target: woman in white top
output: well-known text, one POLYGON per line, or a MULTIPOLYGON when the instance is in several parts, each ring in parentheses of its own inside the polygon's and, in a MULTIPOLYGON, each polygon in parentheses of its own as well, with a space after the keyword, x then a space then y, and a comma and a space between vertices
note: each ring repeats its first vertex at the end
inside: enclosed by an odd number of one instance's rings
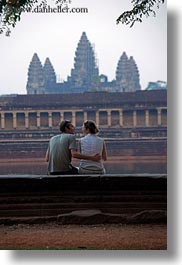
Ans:
POLYGON ((85 136, 84 137, 80 139, 79 143, 80 153, 81 153, 85 155, 90 155, 96 153, 100 154, 101 160, 98 162, 83 160, 80 161, 79 172, 81 174, 103 174, 105 173, 105 169, 102 160, 106 161, 107 159, 107 154, 106 147, 105 143, 103 139, 97 136, 97 134, 99 131, 94 121, 89 120, 84 122, 82 127, 82 131, 85 136))

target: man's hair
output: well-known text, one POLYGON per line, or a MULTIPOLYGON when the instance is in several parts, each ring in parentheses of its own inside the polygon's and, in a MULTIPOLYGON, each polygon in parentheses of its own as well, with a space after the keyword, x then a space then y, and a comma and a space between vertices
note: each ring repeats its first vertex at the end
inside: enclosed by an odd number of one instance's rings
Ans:
POLYGON ((72 123, 71 122, 70 120, 65 120, 61 122, 59 126, 61 132, 65 132, 65 129, 68 128, 70 127, 68 126, 72 123))

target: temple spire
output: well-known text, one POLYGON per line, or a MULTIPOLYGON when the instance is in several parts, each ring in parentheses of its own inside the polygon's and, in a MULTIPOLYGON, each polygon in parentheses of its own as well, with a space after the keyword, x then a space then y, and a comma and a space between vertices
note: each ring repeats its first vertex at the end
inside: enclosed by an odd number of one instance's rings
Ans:
POLYGON ((131 70, 131 73, 129 81, 129 91, 134 91, 139 90, 141 89, 140 82, 139 73, 137 65, 135 61, 132 56, 131 56, 129 60, 129 66, 131 70))
POLYGON ((47 93, 50 93, 51 89, 56 83, 56 75, 52 64, 49 58, 46 58, 43 68, 44 75, 45 85, 45 89, 47 93))
POLYGON ((118 62, 117 68, 116 71, 116 81, 117 91, 124 92, 133 92, 141 89, 139 81, 139 73, 138 68, 132 56, 128 59, 128 57, 124 51, 118 62))
POLYGON ((116 71, 116 83, 118 87, 118 91, 119 91, 123 92, 127 90, 128 78, 129 73, 128 68, 129 70, 128 58, 125 52, 123 52, 123 53, 119 60, 116 71))
POLYGON ((43 68, 39 58, 37 54, 38 53, 34 53, 34 54, 30 63, 28 70, 28 79, 26 88, 28 94, 43 94, 44 92, 44 83, 45 85, 44 77, 43 68))
POLYGON ((87 37, 86 33, 84 31, 78 43, 77 48, 75 54, 74 63, 74 67, 71 71, 71 76, 68 81, 70 82, 72 87, 77 88, 82 88, 83 90, 90 91, 96 83, 98 79, 99 73, 95 58, 94 50, 90 42, 87 37))

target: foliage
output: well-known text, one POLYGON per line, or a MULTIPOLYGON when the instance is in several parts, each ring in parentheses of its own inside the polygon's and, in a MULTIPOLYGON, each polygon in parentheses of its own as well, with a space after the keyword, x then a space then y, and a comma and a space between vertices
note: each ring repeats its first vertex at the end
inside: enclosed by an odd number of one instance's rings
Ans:
POLYGON ((120 22, 127 25, 130 24, 130 28, 131 27, 133 26, 135 22, 142 22, 143 15, 144 16, 148 17, 152 15, 155 16, 156 16, 156 12, 154 10, 155 7, 159 8, 160 4, 162 4, 166 1, 164 0, 133 0, 130 2, 134 5, 133 6, 132 10, 123 12, 116 20, 117 24, 120 22))
MULTIPOLYGON (((42 7, 47 5, 47 0, 0 0, 0 33, 6 32, 4 33, 8 36, 9 36, 11 31, 10 32, 10 27, 15 27, 16 23, 20 20, 22 12, 31 12, 32 8, 36 6, 42 7)), ((133 5, 133 7, 130 11, 126 11, 121 14, 116 21, 118 23, 127 24, 125 25, 130 24, 130 27, 132 27, 136 21, 142 22, 143 15, 147 17, 151 15, 151 14, 155 16, 156 14, 154 10, 155 7, 159 8, 160 4, 165 2, 165 0, 130 0, 133 5)), ((67 1, 63 0, 52 0, 57 6, 57 4, 61 5, 65 3, 67 1)))
POLYGON ((0 33, 3 33, 6 29, 6 33, 7 37, 10 33, 10 29, 9 28, 10 26, 15 27, 16 23, 16 22, 20 20, 21 13, 25 10, 26 7, 30 7, 30 8, 38 1, 30 0, 31 1, 23 0, 1 0, 0 5, 0 33))
MULTIPOLYGON (((19 20, 20 22, 21 14, 24 12, 31 12, 32 8, 33 8, 36 6, 42 7, 47 5, 47 0, 0 0, 0 33, 6 32, 4 33, 8 36, 9 36, 11 31, 10 32, 10 27, 15 27, 16 24, 19 20)), ((56 4, 61 4, 65 1, 63 0, 51 0, 56 4)))

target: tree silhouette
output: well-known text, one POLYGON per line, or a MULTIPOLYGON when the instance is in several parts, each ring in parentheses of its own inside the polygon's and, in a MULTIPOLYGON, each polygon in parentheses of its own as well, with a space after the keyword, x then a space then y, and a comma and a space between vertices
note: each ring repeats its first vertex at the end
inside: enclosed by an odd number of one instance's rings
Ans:
POLYGON ((147 17, 152 16, 150 15, 156 16, 155 7, 159 8, 160 4, 162 4, 166 1, 164 0, 131 0, 132 5, 133 3, 133 7, 131 10, 123 12, 116 20, 117 24, 121 22, 123 24, 130 25, 131 28, 133 26, 135 22, 142 22, 143 16, 147 17))
MULTIPOLYGON (((0 33, 4 33, 4 31, 7 36, 9 36, 11 31, 10 29, 11 27, 15 27, 16 23, 20 20, 22 12, 31 12, 32 8, 34 8, 37 6, 40 8, 46 6, 47 4, 47 0, 0 0, 0 33)), ((135 22, 142 22, 143 16, 147 17, 152 15, 156 16, 155 7, 159 8, 160 4, 164 3, 166 1, 164 0, 130 0, 133 5, 133 7, 131 10, 123 12, 117 19, 116 22, 117 24, 121 22, 123 24, 130 25, 131 28, 133 26, 135 22)), ((71 1, 61 0, 52 0, 52 2, 56 5, 64 5, 71 1)))
MULTIPOLYGON (((0 0, 0 33, 1 33, 5 32, 6 36, 9 36, 11 31, 10 28, 16 26, 17 21, 20 21, 21 17, 21 14, 24 12, 31 12, 32 8, 36 7, 37 6, 40 8, 47 5, 47 0, 0 0)), ((56 5, 59 4, 59 5, 64 3, 66 1, 62 0, 52 0, 56 5)))

